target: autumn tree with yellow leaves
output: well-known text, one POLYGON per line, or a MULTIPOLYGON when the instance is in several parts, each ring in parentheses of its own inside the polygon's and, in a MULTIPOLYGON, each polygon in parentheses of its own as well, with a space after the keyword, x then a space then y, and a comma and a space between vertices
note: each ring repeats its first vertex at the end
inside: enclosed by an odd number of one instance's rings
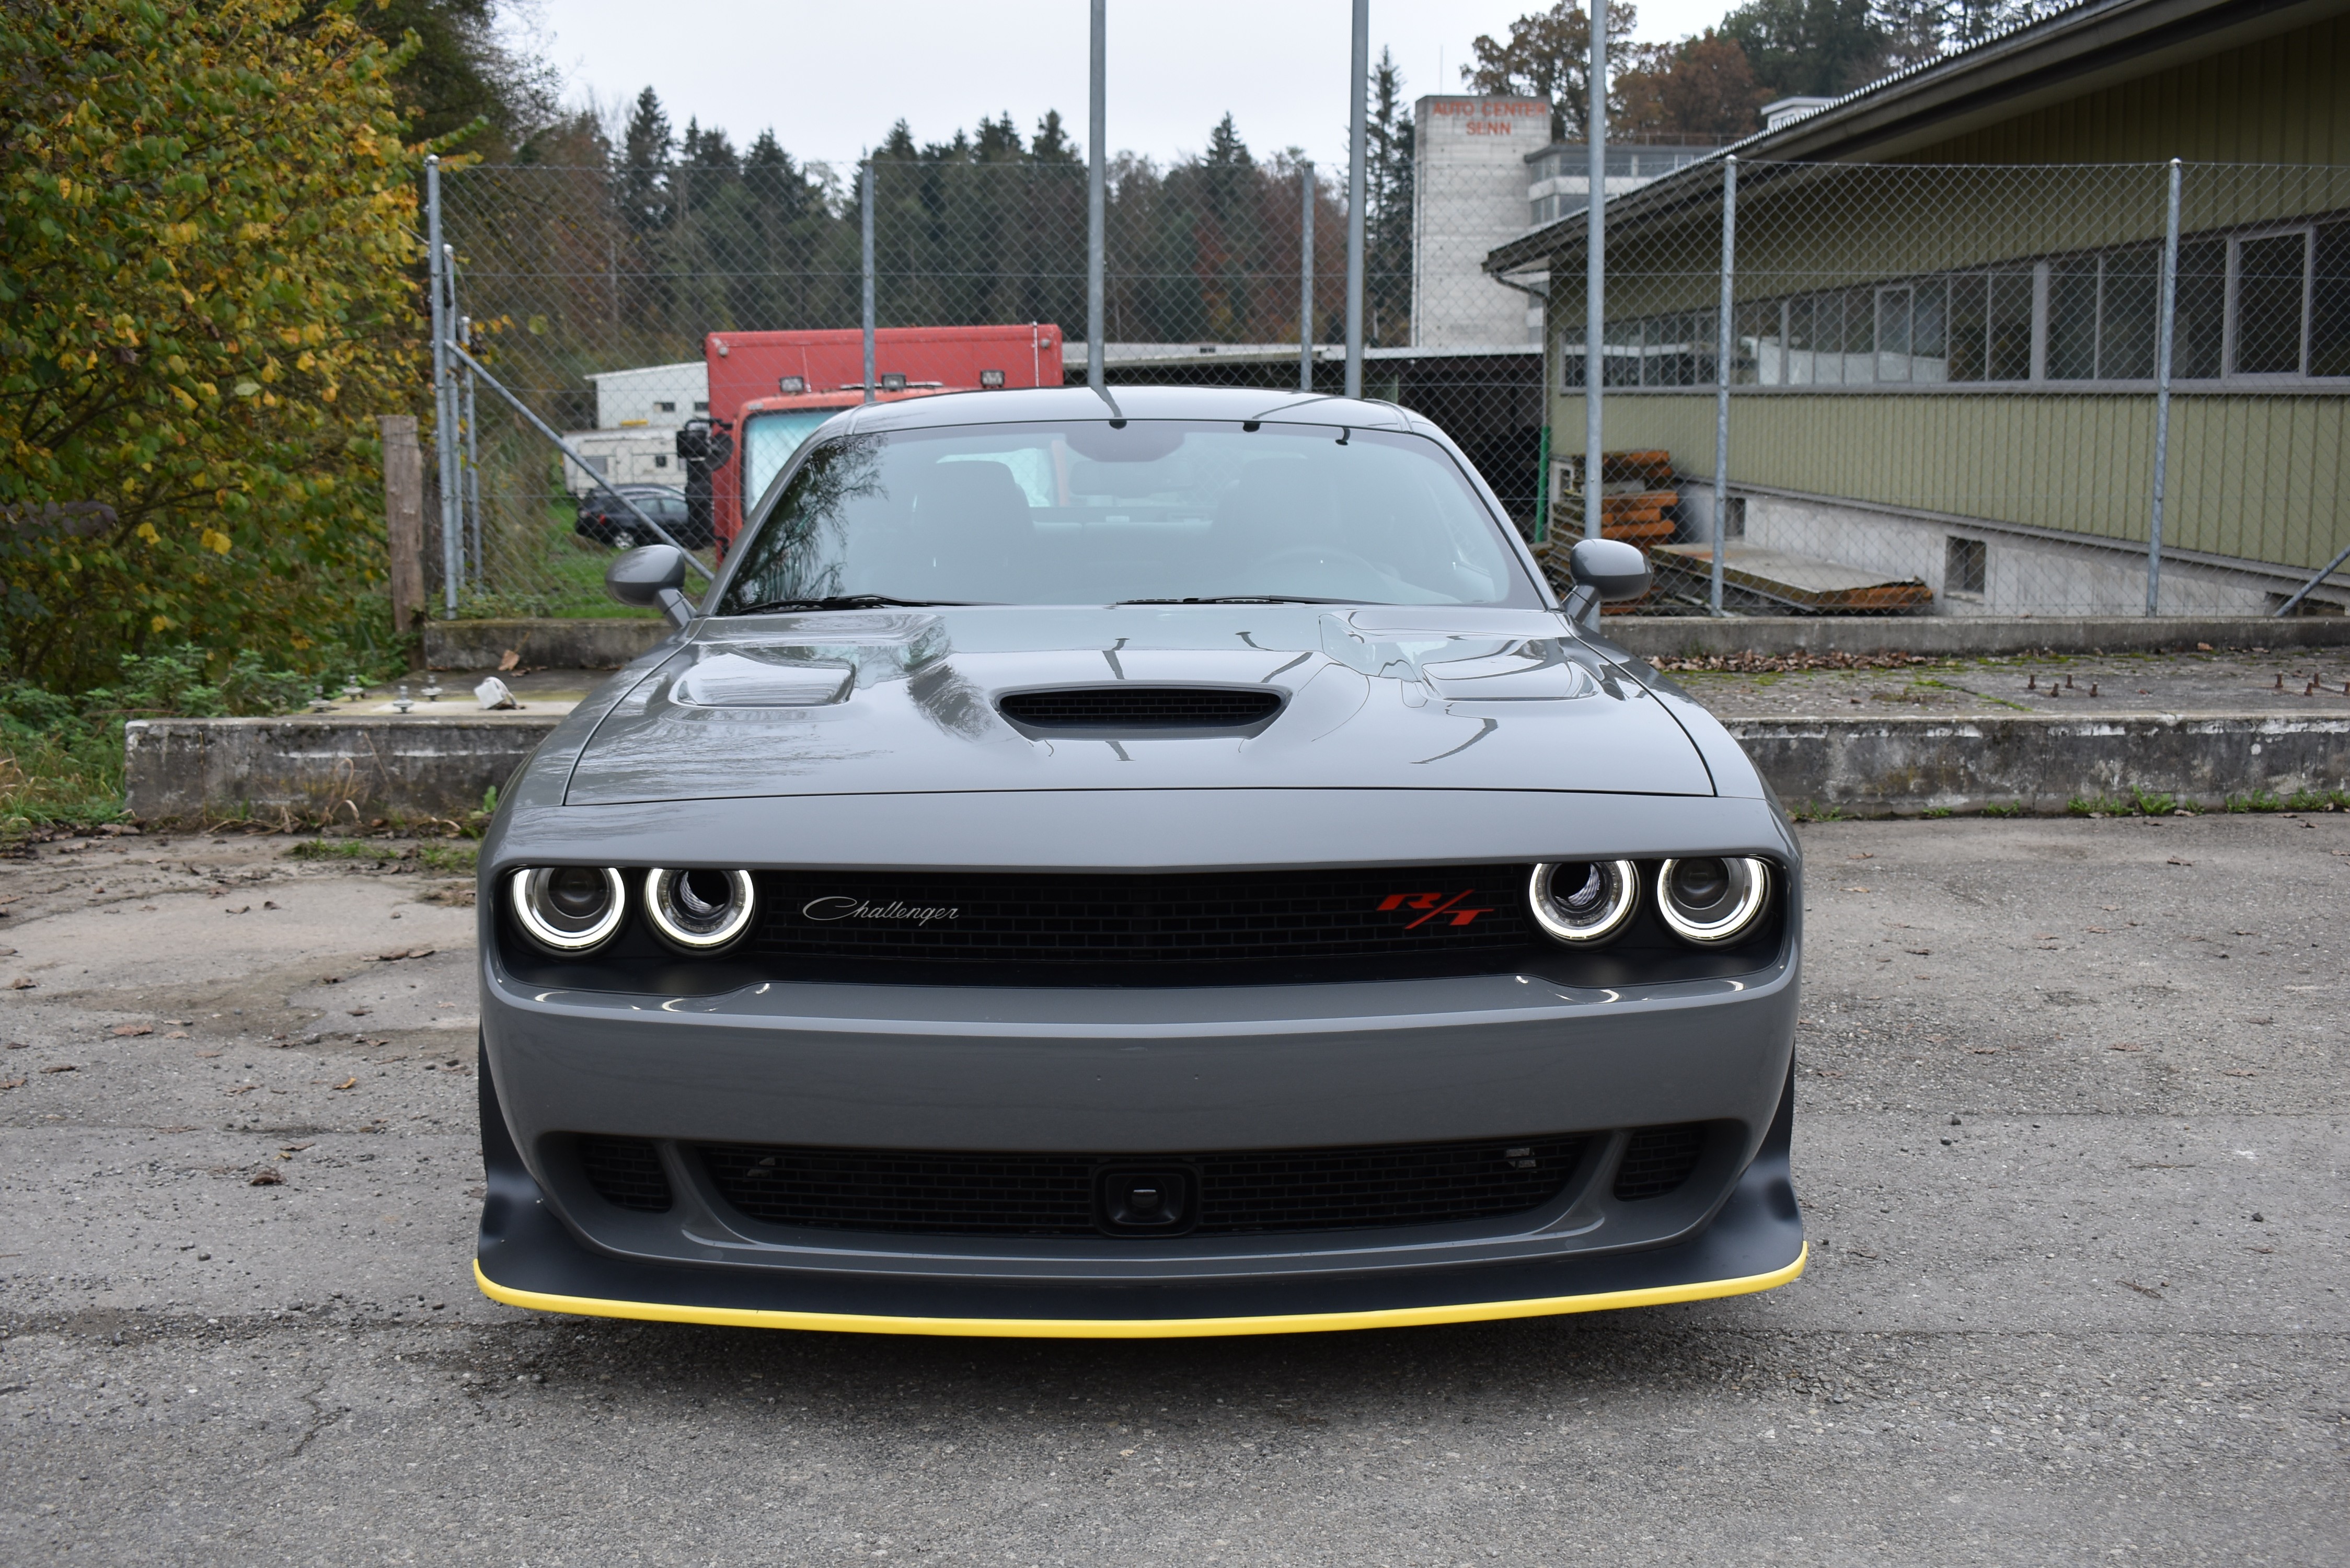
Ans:
POLYGON ((385 556, 376 415, 418 408, 417 155, 405 145, 390 77, 404 57, 356 25, 348 0, 11 0, 0 13, 0 675, 68 691, 109 679, 125 654, 190 642, 298 665, 323 646, 363 642, 379 623, 385 556))

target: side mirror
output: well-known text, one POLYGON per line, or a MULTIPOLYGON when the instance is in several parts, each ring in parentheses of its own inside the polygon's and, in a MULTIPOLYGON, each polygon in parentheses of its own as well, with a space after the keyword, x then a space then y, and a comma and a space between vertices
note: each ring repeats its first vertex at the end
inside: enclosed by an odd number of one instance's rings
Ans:
POLYGON ((688 561, 684 553, 673 545, 658 544, 629 550, 618 556, 607 570, 605 580, 608 592, 617 602, 632 607, 660 608, 677 626, 683 627, 693 618, 693 607, 681 590, 688 561))
POLYGON ((1638 598, 1649 590, 1653 577, 1646 555, 1636 546, 1621 541, 1588 537, 1574 545, 1569 556, 1569 574, 1577 586, 1565 605, 1568 615, 1587 626, 1594 625, 1599 604, 1638 598))

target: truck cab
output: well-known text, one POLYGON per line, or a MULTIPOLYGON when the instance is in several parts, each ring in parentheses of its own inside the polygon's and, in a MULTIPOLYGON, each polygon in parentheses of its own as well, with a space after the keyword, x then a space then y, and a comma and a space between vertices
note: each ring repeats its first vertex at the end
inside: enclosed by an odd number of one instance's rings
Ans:
MULTIPOLYGON (((710 514, 722 559, 764 490, 814 431, 841 410, 867 401, 861 331, 843 330, 711 333, 705 340, 712 415, 708 434, 699 442, 710 483, 710 514)), ((1055 324, 1034 323, 1012 327, 886 328, 876 331, 874 401, 891 402, 947 392, 1057 386, 1063 382, 1063 334, 1055 324)))

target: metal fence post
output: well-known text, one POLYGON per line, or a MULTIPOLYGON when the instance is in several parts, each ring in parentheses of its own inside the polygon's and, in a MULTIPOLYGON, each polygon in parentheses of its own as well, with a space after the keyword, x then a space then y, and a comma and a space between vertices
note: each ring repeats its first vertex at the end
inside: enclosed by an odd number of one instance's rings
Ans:
MULTIPOLYGON (((479 587, 486 578, 481 502, 477 409, 474 379, 469 368, 463 371, 462 388, 463 442, 463 483, 462 498, 465 521, 463 535, 470 565, 466 580, 479 587)), ((460 319, 459 337, 466 348, 472 348, 470 317, 460 319)))
POLYGON ((1314 299, 1315 286, 1314 235, 1316 183, 1314 165, 1309 161, 1299 165, 1302 193, 1301 229, 1301 279, 1299 390, 1309 392, 1313 389, 1313 361, 1315 335, 1314 299))
POLYGON ((1352 10, 1348 197, 1347 245, 1346 348, 1345 394, 1351 399, 1363 396, 1363 374, 1367 197, 1367 105, 1368 68, 1368 0, 1354 0, 1352 10))
POLYGON ((2146 600, 2146 613, 2150 617, 2158 614, 2162 540, 2167 480, 2167 463, 2181 213, 2182 161, 2175 157, 2168 165, 2166 231, 2161 271, 2154 442, 2146 600))
POLYGON ((440 161, 436 155, 425 160, 430 325, 432 337, 432 369, 435 415, 434 432, 444 576, 444 617, 453 618, 457 603, 457 574, 453 558, 455 526, 452 512, 456 489, 456 460, 447 348, 448 327, 445 292, 446 248, 443 244, 440 161))
POLYGON ((1585 489, 1585 535, 1593 539, 1602 536, 1603 458, 1602 383, 1604 379, 1606 116, 1607 67, 1607 0, 1590 0, 1590 57, 1587 70, 1586 130, 1587 148, 1586 375, 1585 489))
POLYGON ((1107 130, 1106 62, 1106 0, 1092 0, 1090 10, 1087 250, 1087 375, 1088 387, 1099 393, 1106 386, 1106 150, 1107 130))
POLYGON ((1720 292, 1717 338, 1717 395, 1710 608, 1717 616, 1723 614, 1724 576, 1728 511, 1728 456, 1733 340, 1733 297, 1738 160, 1733 155, 1725 157, 1724 165, 1720 292))
POLYGON ((862 172, 861 235, 862 278, 861 308, 863 366, 863 403, 874 402, 877 381, 876 355, 876 286, 875 223, 877 161, 868 156, 862 172))

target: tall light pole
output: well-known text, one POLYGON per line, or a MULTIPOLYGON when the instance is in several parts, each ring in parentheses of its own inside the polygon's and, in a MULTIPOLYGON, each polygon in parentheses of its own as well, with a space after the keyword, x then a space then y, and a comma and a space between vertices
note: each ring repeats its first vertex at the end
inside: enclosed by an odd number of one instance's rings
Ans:
POLYGON ((1367 173, 1367 96, 1368 64, 1368 0, 1353 0, 1352 17, 1347 247, 1346 350, 1345 394, 1358 399, 1363 391, 1363 333, 1367 173))
POLYGON ((1590 57, 1588 68, 1586 122, 1587 162, 1586 370, 1585 536, 1601 537, 1604 349, 1605 302, 1605 222, 1607 47, 1607 0, 1590 0, 1590 57))
POLYGON ((1105 388, 1106 140, 1106 0, 1091 0, 1088 180, 1087 384, 1097 392, 1105 388))

